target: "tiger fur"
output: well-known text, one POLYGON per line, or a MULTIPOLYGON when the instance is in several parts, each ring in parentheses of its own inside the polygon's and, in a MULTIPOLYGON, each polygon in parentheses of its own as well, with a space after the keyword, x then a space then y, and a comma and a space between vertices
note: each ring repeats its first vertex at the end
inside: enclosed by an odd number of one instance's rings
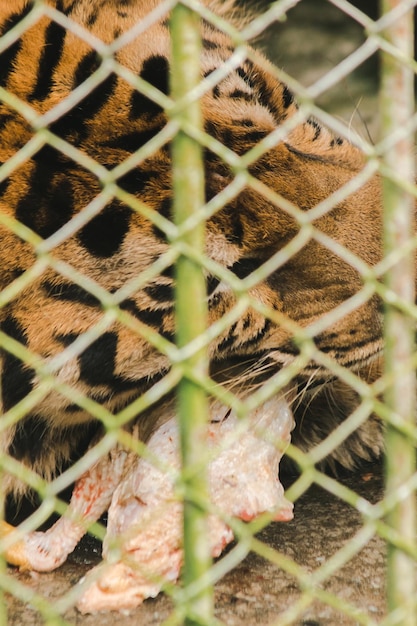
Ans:
MULTIPOLYGON (((47 366, 86 331, 102 319, 105 311, 97 297, 67 276, 64 263, 113 296, 167 251, 170 245, 160 227, 113 196, 66 234, 62 229, 103 191, 98 176, 47 143, 37 145, 30 156, 1 179, 0 212, 10 220, 17 220, 41 241, 56 237, 58 243, 50 248, 53 265, 43 264, 27 286, 8 297, 0 312, 1 332, 37 356, 29 365, 3 347, 1 355, 2 410, 4 414, 42 384, 37 366, 47 366)), ((113 321, 89 346, 51 371, 58 381, 74 389, 74 400, 55 389, 43 393, 19 422, 3 430, 0 449, 49 480, 75 459, 99 431, 99 422, 76 401, 80 393, 115 414, 169 372, 169 360, 132 328, 137 321, 174 341, 172 266, 118 303, 133 322, 128 326, 113 321)), ((163 108, 112 72, 77 103, 51 122, 47 129, 110 171, 164 128, 168 118, 163 108)), ((0 52, 0 85, 40 115, 47 113, 99 68, 101 60, 90 44, 45 14, 0 52)), ((308 211, 356 176, 366 164, 361 150, 309 118, 299 123, 249 167, 250 174, 303 211, 308 211)), ((299 111, 291 91, 264 68, 248 58, 201 98, 205 131, 241 156, 299 111)), ((357 270, 313 238, 283 265, 250 291, 251 296, 305 328, 358 292, 364 284, 357 270)), ((290 214, 256 191, 246 188, 207 221, 206 254, 241 278, 247 276, 291 240, 301 228, 290 214)), ((298 352, 289 332, 251 308, 209 345, 213 374, 233 388, 256 384, 258 375, 269 376, 296 359, 298 352)), ((294 405, 296 424, 292 442, 305 450, 322 440, 359 405, 358 393, 313 360, 297 375, 298 397, 294 405)), ((374 296, 314 337, 316 348, 370 382, 378 377, 382 347, 381 302, 374 296)), ((381 216, 380 183, 376 176, 315 221, 315 226, 370 266, 381 258, 381 216)), ((47 0, 46 5, 59 11, 108 45, 157 8, 158 0, 47 0)), ((169 93, 170 36, 167 13, 114 53, 117 62, 165 94, 169 93)), ((164 217, 170 219, 172 194, 170 149, 168 142, 116 180, 118 186, 164 217)), ((13 233, 5 218, 0 223, 0 289, 10 289, 42 258, 31 243, 13 233)), ((383 448, 379 422, 373 415, 333 452, 329 462, 352 469, 357 460, 375 458, 383 448)), ((0 163, 8 163, 35 135, 36 126, 5 101, 0 106, 0 163)), ((202 76, 208 76, 229 58, 234 49, 228 36, 203 19, 202 76)), ((209 324, 221 319, 236 303, 236 295, 214 276, 207 276, 209 324)), ((204 157, 207 202, 234 180, 233 171, 209 150, 204 157)), ((0 34, 6 34, 33 10, 30 0, 0 1, 0 34)), ((16 477, 7 476, 3 490, 17 493, 26 490, 16 477)), ((144 440, 156 426, 145 415, 137 417, 144 440)), ((219 13, 227 2, 205 2, 219 13)))

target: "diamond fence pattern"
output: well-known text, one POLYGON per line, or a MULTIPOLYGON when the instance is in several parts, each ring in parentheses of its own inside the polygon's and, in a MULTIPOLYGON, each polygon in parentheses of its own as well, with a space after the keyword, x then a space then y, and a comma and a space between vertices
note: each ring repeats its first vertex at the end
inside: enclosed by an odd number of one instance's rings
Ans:
MULTIPOLYGON (((296 601, 272 622, 278 626, 300 623, 305 609, 317 599, 359 624, 376 625, 374 617, 325 589, 325 583, 366 545, 375 534, 388 541, 388 610, 383 625, 416 624, 416 595, 415 492, 417 485, 415 465, 415 367, 414 330, 417 311, 414 305, 414 255, 417 242, 413 222, 415 197, 413 137, 417 123, 414 107, 413 0, 381 0, 381 17, 374 21, 347 0, 329 0, 331 4, 364 27, 367 41, 308 89, 273 64, 266 66, 270 75, 287 83, 300 104, 297 112, 242 155, 203 130, 202 99, 247 58, 264 66, 266 60, 248 45, 302 0, 278 0, 238 28, 196 0, 159 2, 147 16, 108 45, 49 3, 35 0, 24 16, 0 38, 2 58, 45 15, 95 50, 101 60, 90 76, 53 107, 40 114, 11 91, 0 86, 0 100, 23 117, 35 132, 30 140, 0 166, 0 185, 44 147, 49 145, 99 179, 102 190, 73 217, 49 236, 42 237, 6 210, 0 210, 0 224, 34 249, 34 263, 26 272, 1 284, 0 306, 3 310, 50 268, 102 304, 95 323, 52 358, 42 358, 2 329, 0 333, 1 350, 34 370, 38 384, 2 415, 0 426, 3 437, 53 391, 90 414, 103 425, 104 435, 78 460, 50 483, 7 453, 1 454, 1 474, 16 476, 38 493, 42 505, 13 532, 2 537, 4 555, 55 512, 68 517, 68 507, 58 496, 110 453, 141 458, 172 476, 175 502, 184 502, 184 569, 180 588, 163 581, 164 591, 173 597, 175 608, 164 624, 223 624, 214 616, 213 585, 251 550, 295 577, 301 590, 296 601), (290 443, 285 453, 300 469, 300 476, 287 491, 286 498, 294 503, 314 483, 334 494, 362 514, 363 527, 331 557, 312 573, 254 536, 274 518, 269 512, 247 522, 229 516, 209 495, 208 476, 216 454, 207 444, 207 423, 214 420, 217 404, 240 419, 226 442, 235 442, 251 428, 250 418, 273 398, 284 398, 289 385, 311 360, 327 369, 361 398, 360 404, 330 435, 306 453, 290 443), (316 98, 339 83, 377 50, 381 52, 381 137, 374 146, 358 136, 357 140, 367 159, 357 175, 307 211, 284 198, 257 178, 251 167, 311 115, 345 139, 351 135, 347 126, 315 105, 316 98), (168 122, 139 149, 109 169, 50 129, 114 74, 167 113, 168 122), (164 233, 170 245, 151 264, 111 293, 56 254, 58 247, 80 231, 115 198, 164 233), (114 413, 57 374, 101 337, 116 323, 143 338, 172 365, 158 382, 114 413), (353 296, 305 327, 256 298, 255 288, 314 239, 359 272, 364 284, 353 296), (244 189, 251 189, 298 223, 298 233, 258 268, 241 278, 205 254, 205 223, 244 189), (249 307, 286 331, 298 349, 297 357, 244 397, 213 381, 209 373, 210 344, 240 319, 249 307), (386 360, 382 374, 370 385, 318 348, 314 338, 377 294, 384 302, 386 360), (321 469, 320 462, 373 414, 382 420, 386 434, 386 489, 384 498, 374 506, 321 469), (383 259, 373 267, 316 227, 317 220, 358 190, 377 173, 383 179, 384 211, 383 259), (171 93, 167 96, 116 59, 117 53, 169 13, 172 39, 171 93), (138 195, 125 191, 117 182, 168 143, 172 143, 173 208, 172 219, 151 209, 138 195), (159 334, 125 309, 123 303, 176 264, 176 338, 159 334), (158 446, 146 445, 128 427, 132 420, 154 407, 176 389, 182 467, 167 468, 167 459, 158 458, 158 446), (200 76, 200 20, 208 21, 230 36, 233 46, 228 59, 202 80, 200 76), (229 185, 205 203, 203 153, 211 151, 234 172, 229 185), (210 324, 205 295, 206 276, 213 276, 235 292, 235 304, 220 318, 210 324), (211 558, 210 521, 213 515, 232 528, 237 545, 213 565, 211 558)), ((3 595, 1 623, 8 623, 6 595, 13 595, 36 608, 46 624, 69 624, 62 614, 80 600, 82 587, 75 587, 54 604, 12 577, 4 559, 0 571, 0 585, 3 595)), ((118 562, 124 541, 116 531, 108 550, 108 562, 118 562)), ((282 453, 283 442, 266 428, 257 434, 282 453)), ((90 519, 89 530, 103 539, 105 527, 90 519)), ((168 506, 157 511, 162 517, 174 514, 168 506)), ((216 452, 225 451, 226 443, 219 441, 216 452)), ((155 585, 162 585, 157 571, 155 585)))

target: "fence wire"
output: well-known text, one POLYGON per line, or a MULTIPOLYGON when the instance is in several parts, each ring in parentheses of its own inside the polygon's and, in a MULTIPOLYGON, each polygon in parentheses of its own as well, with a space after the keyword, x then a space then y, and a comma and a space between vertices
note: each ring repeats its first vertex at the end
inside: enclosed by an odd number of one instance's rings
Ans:
MULTIPOLYGON (((386 359, 385 372, 392 382, 386 389, 384 398, 388 408, 408 424, 415 425, 415 372, 408 366, 414 351, 414 324, 411 317, 398 312, 397 306, 386 303, 385 318, 385 349, 386 359), (401 378, 395 375, 395 370, 402 362, 408 371, 401 378)), ((410 122, 414 111, 414 73, 409 65, 399 62, 384 51, 382 55, 381 110, 383 137, 388 137, 410 122), (393 99, 391 95, 398 87, 398 98, 393 99)), ((385 248, 384 252, 386 256, 407 245, 413 236, 414 200, 412 195, 394 182, 388 176, 384 178, 384 218, 385 248)), ((412 625, 416 623, 415 601, 415 560, 392 544, 388 544, 388 577, 387 584, 388 606, 392 613, 398 612, 404 616, 400 623, 412 625)), ((413 443, 388 422, 386 438, 386 468, 387 472, 386 489, 387 496, 399 493, 415 473, 415 449, 413 443)), ((383 161, 392 176, 398 176, 405 184, 413 185, 415 178, 413 138, 409 136, 399 140, 392 148, 383 154, 383 161)), ((388 270, 385 278, 387 287, 396 293, 398 297, 411 304, 415 301, 415 277, 413 256, 407 254, 388 270)), ((409 542, 411 551, 415 551, 415 495, 412 491, 397 502, 387 515, 387 522, 409 542)), ((406 59, 412 59, 414 48, 412 11, 408 11, 395 21, 391 21, 382 33, 390 44, 406 59)), ((390 11, 401 9, 397 3, 388 2, 381 4, 386 18, 390 18, 390 11)))
MULTIPOLYGON (((129 623, 220 626, 241 620, 273 626, 330 624, 416 625, 416 530, 415 317, 415 159, 413 141, 417 120, 414 110, 414 0, 381 0, 380 6, 344 0, 330 0, 319 5, 347 17, 364 36, 327 71, 304 84, 284 66, 267 61, 251 43, 278 24, 284 42, 293 9, 310 16, 314 3, 303 0, 280 0, 255 9, 241 2, 230 12, 217 14, 209 3, 196 0, 149 2, 114 3, 118 17, 139 13, 133 27, 109 40, 96 35, 95 25, 112 2, 99 4, 82 27, 75 2, 18 1, 12 11, 8 0, 0 0, 0 17, 7 16, 0 38, 0 116, 5 129, 15 115, 17 136, 0 130, 0 236, 1 240, 0 345, 2 353, 1 508, 0 624, 29 623, 55 625, 93 623, 86 613, 100 609, 133 611, 119 618, 129 623), (316 316, 298 316, 262 296, 262 288, 307 250, 324 250, 336 267, 360 277, 351 295, 316 316), (60 416, 69 405, 75 420, 85 414, 101 426, 101 437, 87 429, 76 458, 51 478, 16 452, 16 439, 40 408, 51 404, 60 416), (361 518, 331 554, 312 545, 314 568, 293 549, 267 537, 293 514, 302 520, 308 491, 318 487, 361 518), (49 231, 8 204, 9 185, 21 185, 22 199, 27 194, 23 174, 42 155, 54 175, 62 160, 67 176, 79 175, 77 212, 57 217, 57 225, 49 231), (59 56, 62 32, 76 39, 79 59, 89 59, 71 91, 37 108, 26 95, 27 75, 10 82, 30 31, 37 42, 45 30, 50 38, 37 50, 40 72, 59 56), (345 480, 325 469, 324 461, 371 422, 382 423, 385 440, 385 482, 381 499, 372 503, 360 494, 358 469, 345 480), (380 135, 374 143, 325 108, 326 97, 378 52, 380 135), (380 234, 382 257, 371 263, 371 254, 323 227, 334 210, 368 189, 377 176, 382 182, 383 223, 380 234), (252 141, 249 149, 218 103, 235 72, 242 77, 244 63, 260 69, 229 97, 244 108, 256 92, 260 108, 282 80, 295 95, 298 107, 271 130, 255 133, 252 120, 238 115, 252 141), (384 362, 356 369, 333 355, 341 345, 336 330, 349 315, 357 326, 365 328, 367 307, 378 299, 383 303, 384 362), (331 392, 352 396, 351 411, 327 434, 304 445, 288 444, 293 409, 298 420, 318 418, 315 385, 318 370, 331 372, 331 392), (127 210, 136 228, 148 238, 130 267, 126 258, 119 278, 121 260, 94 241, 102 272, 83 271, 83 257, 65 253, 68 242, 94 236, 92 226, 100 224, 118 239, 127 210), (118 143, 102 159, 107 139, 93 123, 100 110, 95 101, 107 88, 114 96, 116 84, 131 92, 128 102, 147 122, 135 135, 141 147, 118 143), (311 199, 308 165, 315 161, 324 126, 331 129, 341 171, 353 165, 342 151, 353 135, 364 156, 353 175, 342 176, 329 194, 304 207, 303 192, 311 199), (292 345, 291 360, 274 370, 250 369, 260 354, 237 351, 219 367, 214 352, 242 342, 249 324, 279 329, 280 345, 292 345), (41 559, 54 558, 66 542, 76 544, 86 531, 103 542, 104 563, 88 572, 82 584, 67 585, 87 572, 86 564, 76 560, 49 574, 28 574, 12 566, 39 570, 28 561, 31 547, 39 542, 41 559), (269 175, 258 174, 268 155, 297 138, 301 128, 309 128, 311 148, 303 156, 306 168, 295 181, 300 195, 273 187, 273 163, 269 175), (384 611, 357 602, 347 570, 365 550, 376 559, 383 552, 377 540, 387 544, 387 588, 378 582, 378 595, 386 600, 384 611), (245 596, 245 559, 251 552, 266 583, 250 616, 219 605, 217 589, 234 601, 245 596), (55 322, 56 308, 44 311, 32 300, 46 282, 60 309, 63 329, 74 323, 78 330, 45 350, 41 341, 55 322), (112 343, 115 334, 135 346, 126 357, 124 402, 113 402, 103 388, 116 378, 117 350, 112 343), (218 56, 216 65, 203 72, 201 30, 209 25, 229 37, 226 49, 209 41, 218 56), (255 198, 283 223, 295 225, 284 242, 271 238, 269 227, 249 205, 255 198), (146 38, 152 47, 166 27, 170 29, 170 51, 155 45, 140 74, 130 57, 146 38), (38 501, 25 516, 7 493, 9 483, 29 486, 38 501), (78 132, 93 133, 98 148, 90 152, 60 129, 69 118, 78 132), (243 199, 248 216, 241 243, 233 215, 223 222, 218 218, 243 199), (283 496, 277 474, 283 453, 298 468, 283 496), (260 263, 238 257, 238 247, 267 252, 260 263), (11 392, 7 368, 19 370, 21 388, 11 392), (91 367, 90 386, 82 385, 73 372, 91 367), (28 327, 19 333, 10 326, 10 311, 28 327), (165 84, 163 55, 171 56, 169 85, 165 84), (167 603, 160 597, 146 615, 147 600, 163 590, 167 603), (271 579, 285 575, 278 599, 271 579), (144 168, 153 181, 151 194, 141 178, 144 168), (152 303, 138 311, 137 293, 152 303), (212 312, 220 298, 228 298, 220 314, 212 312), (214 126, 209 106, 216 108, 219 129, 214 126), (216 561, 233 534, 236 542, 216 561), (218 189, 207 198, 208 178, 218 189), (301 390, 313 388, 306 405, 301 390), (327 332, 334 344, 319 343, 327 332), (226 247, 237 255, 226 260, 226 247), (70 505, 62 493, 73 492, 70 505), (98 521, 108 508, 108 522, 98 521), (100 361, 92 355, 101 345, 100 361), (226 228, 234 233, 225 244, 226 228)), ((62 202, 66 181, 30 180, 40 194, 62 202)), ((61 446, 73 425, 59 423, 49 446, 61 446)), ((45 434, 32 424, 28 451, 45 444, 45 434)), ((49 79, 39 76, 30 89, 41 93, 49 79)), ((323 296, 306 290, 301 307, 323 296)), ((294 106, 288 91, 282 91, 287 108, 294 106)), ((319 167, 317 175, 323 184, 329 173, 319 167)), ((124 109, 115 112, 115 124, 123 119, 124 109)), ((300 524, 301 532, 313 532, 313 526, 300 524)), ((380 445, 368 435, 368 449, 380 445)), ((127 127, 123 140, 132 141, 127 127)))
MULTIPOLYGON (((206 392, 194 381, 184 377, 178 386, 178 417, 181 433, 182 466, 184 474, 184 519, 183 524, 184 584, 190 586, 208 571, 211 565, 210 550, 207 540, 209 530, 205 513, 193 499, 193 491, 208 499, 207 474, 204 467, 195 472, 205 451, 206 427, 209 417, 206 392)), ((189 219, 197 215, 204 203, 204 167, 201 144, 181 129, 174 140, 172 152, 173 162, 174 219, 179 228, 189 219)), ((199 16, 187 7, 178 4, 172 12, 172 93, 174 101, 181 102, 200 82, 200 66, 201 44, 199 16)), ((176 323, 178 348, 185 347, 203 334, 207 326, 206 284, 202 267, 187 255, 180 255, 176 263, 176 323)), ((196 614, 206 621, 213 620, 213 593, 210 585, 205 585, 196 597, 191 597, 185 624, 196 623, 190 616, 196 614)), ((191 125, 198 131, 202 132, 202 116, 198 99, 178 112, 179 120, 191 125)), ((198 253, 204 253, 204 222, 199 221, 193 229, 184 233, 182 239, 198 253)), ((207 349, 201 348, 185 360, 187 367, 207 377, 209 365, 207 349)))

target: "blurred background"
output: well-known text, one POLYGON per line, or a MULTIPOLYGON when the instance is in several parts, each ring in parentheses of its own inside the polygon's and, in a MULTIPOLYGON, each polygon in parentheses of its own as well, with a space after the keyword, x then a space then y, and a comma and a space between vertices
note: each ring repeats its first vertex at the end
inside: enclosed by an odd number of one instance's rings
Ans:
MULTIPOLYGON (((357 49, 366 39, 366 34, 362 25, 327 0, 302 0, 295 7, 289 10, 285 21, 275 23, 265 31, 256 44, 278 68, 282 69, 306 87, 313 84, 357 49)), ((322 108, 344 122, 372 144, 378 140, 378 107, 377 100, 378 78, 378 56, 374 54, 340 82, 320 96, 315 102, 322 108)), ((356 0, 350 3, 374 19, 378 17, 378 0, 356 0)), ((256 4, 258 10, 265 10, 270 3, 264 1, 256 4)))

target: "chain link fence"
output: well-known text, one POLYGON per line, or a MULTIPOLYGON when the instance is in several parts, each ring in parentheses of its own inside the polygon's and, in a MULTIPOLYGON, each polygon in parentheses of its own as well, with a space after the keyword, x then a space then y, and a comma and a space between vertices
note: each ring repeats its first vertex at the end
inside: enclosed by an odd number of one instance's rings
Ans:
MULTIPOLYGON (((100 190, 90 198, 77 186, 80 209, 47 234, 9 208, 4 194, 0 212, 1 233, 11 233, 30 250, 34 261, 20 273, 4 272, 0 291, 2 367, 22 362, 37 382, 3 409, 1 472, 6 485, 10 477, 29 486, 40 503, 15 529, 2 525, 1 624, 109 624, 110 614, 80 616, 73 607, 83 607, 87 587, 106 597, 116 594, 110 609, 129 608, 130 578, 137 596, 153 596, 162 589, 165 595, 117 618, 124 623, 208 625, 235 624, 239 618, 250 624, 315 624, 414 625, 417 620, 416 594, 415 447, 415 256, 414 211, 415 199, 413 138, 417 121, 414 111, 414 0, 382 0, 377 14, 374 4, 333 0, 319 5, 345 17, 363 36, 363 40, 328 71, 307 85, 266 59, 249 43, 267 35, 275 23, 283 33, 293 11, 312 10, 314 3, 303 0, 282 0, 258 7, 244 23, 216 14, 198 0, 157 2, 132 28, 105 42, 70 16, 77 3, 33 1, 19 6, 0 38, 0 74, 9 75, 25 33, 42 29, 43 20, 50 20, 50 32, 68 32, 95 58, 70 94, 39 111, 21 96, 24 82, 13 90, 5 80, 0 88, 3 122, 8 123, 6 111, 14 111, 31 131, 25 145, 16 147, 2 134, 1 188, 47 147, 49 158, 60 159, 99 182, 100 190), (365 155, 364 162, 329 194, 306 208, 300 204, 310 179, 299 179, 300 205, 289 195, 268 185, 256 169, 270 151, 289 140, 312 115, 310 138, 330 127, 340 155, 352 136, 365 155), (296 112, 252 144, 251 150, 239 149, 240 137, 207 129, 206 94, 215 93, 248 60, 277 81, 283 81, 298 100, 296 112), (86 230, 114 202, 130 211, 145 228, 162 233, 169 246, 156 243, 139 273, 134 271, 111 291, 98 276, 81 272, 78 261, 60 253, 67 242, 86 230), (258 289, 312 241, 361 276, 354 294, 306 322, 260 298, 258 289), (165 111, 166 123, 147 132, 146 141, 126 158, 115 149, 109 166, 60 133, 60 121, 71 116, 84 125, 83 110, 98 115, 93 98, 115 78, 135 93, 145 111, 165 111), (272 250, 262 262, 242 273, 206 250, 213 219, 246 190, 248 199, 258 197, 297 225, 296 234, 272 250), (5 323, 9 309, 36 290, 39 281, 52 273, 83 297, 83 306, 98 306, 98 313, 60 351, 37 353, 5 323), (75 417, 82 411, 103 428, 101 438, 87 431, 77 459, 51 480, 11 451, 9 434, 51 397, 58 409, 70 403, 75 417), (152 349, 158 364, 142 394, 126 386, 126 401, 115 405, 70 380, 73 362, 80 363, 115 327, 147 347, 139 361, 152 349), (381 261, 369 264, 367 251, 349 246, 349 237, 335 239, 321 228, 322 220, 351 197, 356 197, 376 175, 382 179, 383 228, 381 261), (213 371, 213 346, 246 329, 240 324, 249 310, 287 337, 294 359, 266 374, 246 368, 245 356, 227 361, 231 373, 213 371), (345 479, 326 471, 323 461, 372 419, 382 424, 385 438, 385 482, 382 496, 372 502, 362 495, 358 472, 345 479), (369 301, 383 301, 385 360, 369 377, 333 356, 332 347, 318 339, 350 315, 361 328, 369 301), (378 53, 380 61, 373 67, 379 78, 379 137, 373 141, 321 107, 327 93, 338 89, 358 67, 378 53), (327 515, 303 506, 310 489, 317 487, 343 504, 342 516, 356 515, 351 531, 330 511, 321 534, 325 542, 329 524, 348 532, 325 558, 318 554, 315 567, 307 565, 296 549, 286 550, 286 527, 272 522, 291 518, 291 503, 295 503, 295 520, 313 516, 319 526, 327 515), (314 390, 296 416, 302 422, 316 399, 315 375, 318 368, 331 372, 329 380, 355 397, 352 410, 327 436, 307 447, 288 444, 292 407, 303 403, 303 388, 314 390), (48 574, 30 574, 6 565, 6 560, 25 566, 24 540, 46 524, 52 513, 60 517, 43 552, 54 555, 74 532, 78 540, 86 530, 105 542, 105 565, 88 574, 85 583, 73 585, 97 559, 86 556, 48 574), (357 583, 342 573, 368 546, 371 571, 375 538, 387 545, 387 584, 378 581, 377 593, 387 601, 383 611, 358 603, 349 591, 357 583), (162 89, 157 64, 140 76, 120 55, 169 18, 172 45, 170 89, 162 89), (138 166, 154 167, 154 156, 171 144, 173 209, 156 211, 151 201, 123 184, 138 166), (151 319, 126 306, 137 294, 154 288, 160 278, 167 292, 175 265, 175 334, 157 307, 151 319), (251 613, 219 603, 215 590, 225 575, 229 583, 222 591, 236 602, 246 581, 242 563, 251 552, 256 575, 267 580, 251 613), (209 23, 230 37, 228 56, 201 79, 201 23, 209 23), (254 476, 258 455, 264 455, 275 473, 285 449, 285 458, 298 468, 284 496, 260 461, 263 474, 254 476), (211 283, 233 294, 233 303, 215 319, 205 294, 211 283), (204 192, 213 157, 228 170, 227 184, 209 199, 204 192), (256 503, 270 489, 274 489, 273 506, 235 511, 234 505, 245 500, 245 480, 256 503), (106 529, 95 506, 106 489, 113 498, 106 529), (284 573, 286 583, 275 596, 267 590, 284 573), (212 561, 231 539, 231 529, 236 540, 220 560, 212 561), (131 502, 142 512, 127 524, 131 502), (61 494, 76 484, 70 506, 61 494), (231 484, 218 488, 225 473, 231 484), (140 423, 159 424, 156 432, 140 423), (173 584, 181 566, 181 582, 173 584)), ((97 389, 108 374, 105 351, 90 384, 97 389)), ((29 448, 45 443, 45 436, 34 428, 29 448)), ((170 199, 162 171, 154 188, 170 199)), ((61 446, 70 429, 67 424, 54 436, 61 446)), ((141 2, 120 2, 117 11, 122 14, 141 2)), ((50 39, 42 58, 56 56, 50 39)), ((10 14, 9 0, 0 0, 1 13, 10 14)), ((253 12, 242 2, 231 14, 253 12)), ((107 228, 118 236, 120 224, 110 220, 107 228)), ((3 518, 13 508, 3 495, 3 518)), ((300 532, 315 535, 311 526, 300 524, 300 532)), ((41 335, 49 325, 44 315, 38 330, 41 335)), ((54 180, 39 182, 49 194, 54 180)), ((102 606, 89 598, 86 611, 102 606)), ((91 26, 106 3, 90 15, 91 26)), ((19 519, 19 504, 8 520, 19 519)), ((314 162, 314 141, 313 148, 304 161, 314 162)), ((338 166, 345 169, 344 157, 337 156, 338 166)), ((7 392, 7 375, 3 374, 3 394, 7 392)), ((63 307, 61 315, 72 316, 71 309, 63 307)), ((258 217, 249 213, 254 229, 258 217)), ((118 274, 109 262, 106 271, 118 274)))

